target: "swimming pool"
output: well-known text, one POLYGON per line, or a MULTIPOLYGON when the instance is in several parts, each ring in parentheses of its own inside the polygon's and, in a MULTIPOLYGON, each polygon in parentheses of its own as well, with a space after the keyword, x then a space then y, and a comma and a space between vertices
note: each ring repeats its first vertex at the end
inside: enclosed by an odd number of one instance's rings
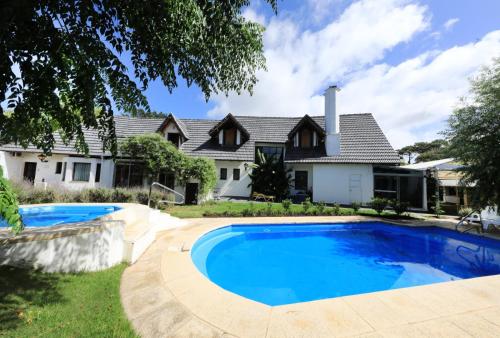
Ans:
MULTIPOLYGON (((110 205, 52 205, 48 206, 40 206, 20 207, 20 213, 26 227, 44 227, 71 223, 89 221, 116 211, 122 209, 121 207, 110 205)), ((6 226, 6 222, 0 219, 0 226, 6 226)))
POLYGON ((272 306, 414 286, 496 274, 500 274, 500 241, 457 232, 437 227, 407 227, 378 222, 357 222, 353 223, 319 224, 298 224, 234 225, 217 229, 202 236, 192 247, 191 257, 198 270, 213 282, 227 290, 250 299, 272 306))

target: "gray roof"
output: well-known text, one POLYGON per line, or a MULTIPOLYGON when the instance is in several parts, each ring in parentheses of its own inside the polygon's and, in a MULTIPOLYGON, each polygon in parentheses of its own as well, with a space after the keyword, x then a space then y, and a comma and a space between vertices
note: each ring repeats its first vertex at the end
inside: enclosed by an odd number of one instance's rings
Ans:
MULTIPOLYGON (((250 135, 249 140, 237 147, 223 147, 213 142, 208 132, 221 121, 219 120, 193 119, 176 119, 185 133, 189 135, 189 139, 181 145, 181 149, 187 154, 193 156, 204 156, 220 160, 254 161, 255 145, 261 143, 276 143, 283 144, 288 142, 288 134, 303 117, 274 117, 234 116, 250 135)), ((349 114, 340 116, 341 154, 333 157, 326 156, 324 145, 314 150, 303 150, 287 149, 285 161, 296 163, 362 163, 395 164, 400 162, 399 156, 390 145, 382 131, 371 114, 349 114)), ((115 116, 116 134, 120 139, 139 134, 156 132, 165 119, 145 119, 122 116, 115 116)), ((87 130, 85 133, 90 155, 102 155, 102 145, 95 130, 87 130)), ((64 145, 59 139, 53 153, 76 154, 73 144, 64 145)), ((15 151, 38 151, 33 146, 25 150, 19 146, 13 145, 3 145, 0 150, 15 151)), ((311 117, 324 130, 324 116, 311 117)))

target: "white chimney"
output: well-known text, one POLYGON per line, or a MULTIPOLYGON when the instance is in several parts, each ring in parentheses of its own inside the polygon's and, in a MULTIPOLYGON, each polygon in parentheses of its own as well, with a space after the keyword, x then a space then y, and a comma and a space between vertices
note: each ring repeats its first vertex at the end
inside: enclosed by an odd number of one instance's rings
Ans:
POLYGON ((325 92, 325 120, 326 142, 326 150, 327 156, 335 156, 340 154, 340 144, 339 123, 339 119, 338 115, 336 111, 336 92, 340 90, 336 85, 329 87, 325 92))

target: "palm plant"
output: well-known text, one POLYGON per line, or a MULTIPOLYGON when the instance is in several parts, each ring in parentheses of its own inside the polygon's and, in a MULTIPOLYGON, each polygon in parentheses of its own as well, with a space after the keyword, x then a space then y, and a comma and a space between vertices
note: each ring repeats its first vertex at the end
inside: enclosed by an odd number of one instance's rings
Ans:
POLYGON ((287 197, 293 180, 292 181, 291 169, 286 169, 282 160, 272 156, 267 156, 258 150, 257 151, 257 159, 256 163, 252 165, 252 171, 249 175, 252 181, 249 185, 252 189, 253 192, 263 193, 262 194, 275 196, 277 200, 281 200, 287 197))

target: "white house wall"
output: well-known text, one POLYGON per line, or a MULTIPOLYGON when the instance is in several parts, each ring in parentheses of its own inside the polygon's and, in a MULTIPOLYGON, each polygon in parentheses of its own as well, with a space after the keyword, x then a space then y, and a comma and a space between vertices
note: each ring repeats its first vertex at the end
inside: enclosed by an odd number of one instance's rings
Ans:
POLYGON ((318 202, 323 201, 329 203, 349 204, 354 201, 358 201, 365 204, 369 202, 373 196, 373 168, 371 164, 313 164, 313 201, 318 202), (357 187, 356 182, 359 182, 359 191, 357 187))
POLYGON ((36 173, 34 182, 35 186, 43 186, 45 181, 47 186, 58 186, 73 190, 79 190, 84 188, 105 187, 112 187, 113 183, 114 164, 112 160, 103 160, 95 158, 71 157, 59 154, 54 154, 46 158, 46 162, 42 162, 38 157, 39 153, 22 152, 20 156, 13 157, 10 152, 6 152, 0 151, 0 164, 3 168, 5 177, 14 181, 23 181, 24 165, 25 162, 36 162, 36 173), (72 180, 73 174, 73 167, 75 162, 86 163, 91 163, 90 177, 88 182, 78 182, 72 180), (66 162, 66 170, 65 181, 62 181, 63 173, 55 174, 57 162, 66 162), (101 169, 100 182, 95 182, 95 178, 97 163, 101 163, 101 169))
POLYGON ((251 184, 251 179, 246 170, 244 164, 247 162, 233 161, 224 161, 216 160, 217 176, 217 182, 216 189, 218 190, 219 196, 244 197, 250 197, 251 191, 251 187, 249 187, 250 182, 251 184), (220 180, 220 168, 227 168, 227 180, 220 180), (240 169, 240 180, 238 181, 233 180, 233 169, 238 168, 240 169))

